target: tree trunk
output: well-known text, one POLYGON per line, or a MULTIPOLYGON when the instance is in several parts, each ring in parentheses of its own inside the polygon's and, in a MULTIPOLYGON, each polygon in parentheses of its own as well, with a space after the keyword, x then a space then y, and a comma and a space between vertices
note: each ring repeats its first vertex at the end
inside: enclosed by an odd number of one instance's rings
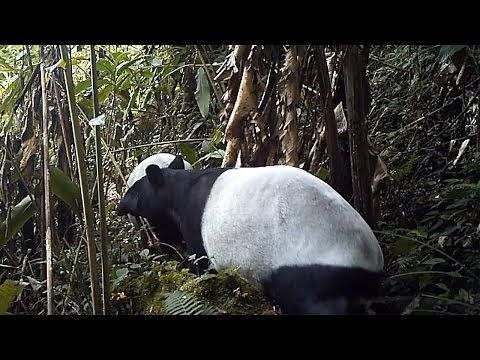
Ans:
POLYGON ((254 70, 251 64, 251 58, 252 54, 250 54, 243 69, 243 71, 237 97, 236 96, 235 104, 229 118, 225 133, 227 144, 225 155, 223 160, 222 167, 227 167, 234 166, 240 152, 244 140, 244 130, 247 124, 247 119, 258 113, 258 101, 254 85, 254 70))
POLYGON ((325 54, 324 46, 317 46, 317 59, 320 73, 319 80, 320 92, 324 100, 323 104, 324 106, 325 126, 330 173, 330 185, 342 195, 345 197, 345 188, 346 190, 345 178, 343 171, 338 142, 337 124, 335 119, 333 99, 332 97, 330 79, 325 54))
POLYGON ((369 46, 348 46, 346 52, 344 64, 344 75, 347 109, 347 115, 350 149, 351 169, 354 206, 372 228, 376 227, 373 215, 372 206, 372 193, 367 135, 366 122, 366 90, 365 86, 366 74, 366 67, 368 59, 369 46))
POLYGON ((280 108, 279 112, 284 119, 283 133, 280 137, 283 152, 285 153, 285 163, 288 165, 298 167, 299 163, 298 148, 298 130, 296 106, 299 98, 299 92, 300 88, 299 79, 299 62, 297 58, 297 46, 290 46, 287 52, 285 60, 285 64, 281 71, 282 75, 279 86, 280 108))
POLYGON ((181 109, 182 113, 186 113, 190 112, 195 105, 195 95, 196 83, 194 71, 190 67, 186 66, 184 70, 182 82, 183 82, 182 86, 183 92, 182 101, 182 105, 181 109))

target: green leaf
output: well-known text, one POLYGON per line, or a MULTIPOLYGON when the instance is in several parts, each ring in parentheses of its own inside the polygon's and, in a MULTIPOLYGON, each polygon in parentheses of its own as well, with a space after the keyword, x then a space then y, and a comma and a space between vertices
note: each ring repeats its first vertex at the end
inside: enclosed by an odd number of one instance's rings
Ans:
POLYGON ((137 58, 127 61, 125 61, 119 64, 116 69, 116 76, 118 76, 123 73, 123 72, 125 69, 139 60, 139 58, 137 58))
POLYGON ((5 314, 8 309, 14 301, 17 296, 21 294, 22 291, 27 284, 28 283, 7 279, 0 287, 0 315, 5 314))
POLYGON ((87 118, 93 118, 93 106, 92 101, 84 97, 82 97, 78 100, 77 104, 83 112, 87 118))
POLYGON ((444 263, 445 261, 444 259, 440 258, 431 258, 433 259, 429 259, 423 262, 423 264, 428 265, 435 265, 440 263, 444 263))
MULTIPOLYGON (((9 94, 5 97, 3 97, 2 101, 0 104, 0 113, 4 112, 8 113, 12 110, 15 100, 17 99, 21 89, 21 77, 17 77, 16 79, 9 84, 7 88, 4 92, 4 94, 9 94)), ((14 117, 10 116, 10 120, 14 117)))
POLYGON ((394 244, 393 249, 394 254, 398 255, 401 254, 403 255, 407 253, 411 250, 414 245, 412 242, 407 239, 404 238, 400 238, 396 240, 394 244))
POLYGON ((452 271, 454 272, 449 272, 448 274, 453 277, 462 277, 462 275, 457 271, 452 271))
POLYGON ((425 274, 421 274, 418 276, 418 280, 419 288, 422 289, 427 286, 431 283, 432 278, 431 274, 427 274, 429 273, 425 274))
POLYGON ((118 51, 111 54, 114 61, 115 67, 118 67, 119 64, 123 62, 128 60, 128 54, 122 51, 118 51))
POLYGON ((4 221, 0 226, 0 249, 2 249, 6 244, 38 210, 36 205, 29 196, 27 196, 23 199, 16 205, 11 208, 11 216, 4 221))
POLYGON ((122 73, 117 79, 116 83, 116 87, 120 90, 128 89, 130 86, 130 79, 131 75, 129 73, 125 72, 126 73, 122 73))
POLYGON ((326 181, 328 179, 329 175, 329 171, 324 167, 320 166, 316 174, 314 175, 324 181, 326 181))
POLYGON ((75 88, 75 95, 77 95, 84 90, 90 87, 91 87, 91 79, 89 76, 88 78, 82 81, 78 82, 75 88))
POLYGON ((50 167, 50 183, 51 189, 53 193, 70 207, 78 216, 81 216, 82 208, 82 204, 80 187, 69 178, 61 169, 51 166, 50 167))
POLYGON ((199 68, 196 78, 197 86, 195 93, 195 98, 197 102, 200 111, 203 117, 206 118, 208 114, 209 110, 210 100, 210 89, 207 77, 203 68, 199 68))
POLYGON ((451 56, 462 49, 466 47, 466 45, 444 45, 440 48, 439 53, 439 62, 441 63, 445 63, 448 59, 451 56))
POLYGON ((153 72, 151 70, 147 69, 142 69, 141 71, 141 75, 146 79, 148 80, 152 78, 153 76, 153 72))
POLYGON ((119 268, 121 269, 117 269, 115 273, 116 275, 116 279, 115 277, 112 283, 112 290, 115 290, 121 282, 125 279, 129 272, 129 269, 127 268, 119 268))
POLYGON ((443 199, 448 200, 463 198, 470 194, 471 192, 471 190, 470 189, 462 188, 455 188, 457 189, 453 189, 445 193, 442 197, 443 199))
POLYGON ((407 235, 408 235, 412 237, 427 238, 427 232, 422 230, 416 229, 414 229, 409 231, 408 230, 407 235))
POLYGON ((104 103, 106 98, 113 92, 113 88, 112 84, 107 84, 106 86, 102 88, 99 92, 99 103, 102 104, 104 103))
POLYGON ((0 58, 0 71, 5 72, 10 72, 17 71, 17 70, 8 64, 4 59, 0 58))
POLYGON ((212 138, 212 143, 216 146, 221 140, 223 135, 221 129, 216 129, 216 130, 212 138))
POLYGON ((201 145, 204 152, 207 154, 211 153, 217 150, 215 146, 210 141, 204 140, 201 145))
POLYGON ((218 150, 210 154, 211 155, 213 156, 211 157, 223 159, 225 156, 225 150, 221 149, 218 149, 218 150))
POLYGON ((443 283, 437 283, 436 286, 441 289, 445 291, 446 294, 450 293, 450 289, 443 283))
POLYGON ((201 165, 198 161, 198 156, 196 151, 193 145, 189 143, 178 143, 178 147, 179 147, 181 153, 184 157, 194 168, 199 169, 201 165))
POLYGON ((116 274, 118 278, 123 278, 128 275, 129 271, 129 269, 127 268, 121 268, 116 271, 116 274))
POLYGON ((100 71, 105 72, 111 75, 112 79, 114 75, 114 69, 113 64, 109 61, 105 59, 99 59, 97 62, 97 69, 100 71))
POLYGON ((143 249, 139 254, 142 259, 147 259, 149 255, 149 249, 143 249))
POLYGON ((207 155, 209 158, 222 159, 223 159, 225 154, 224 150, 220 149, 219 149, 212 152, 207 155))

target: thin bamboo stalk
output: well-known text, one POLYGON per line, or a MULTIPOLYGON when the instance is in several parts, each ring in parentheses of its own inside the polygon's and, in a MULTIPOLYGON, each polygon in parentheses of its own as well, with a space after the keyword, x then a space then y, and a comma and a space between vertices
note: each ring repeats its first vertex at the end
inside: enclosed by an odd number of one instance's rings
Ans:
MULTIPOLYGON (((104 180, 101 143, 100 126, 94 126, 95 136, 96 169, 97 173, 97 186, 99 206, 100 230, 101 240, 102 278, 103 288, 102 286, 103 306, 103 310, 105 314, 109 313, 110 284, 109 273, 108 243, 107 238, 107 231, 105 207, 104 180)), ((90 49, 91 75, 92 83, 92 89, 93 111, 94 117, 100 116, 99 115, 98 92, 95 50, 95 46, 91 44, 90 49)))
POLYGON ((52 251, 51 219, 50 200, 49 171, 49 155, 48 132, 48 103, 46 87, 45 68, 43 62, 40 67, 42 98, 43 135, 43 164, 44 186, 44 205, 45 227, 46 264, 47 290, 47 315, 54 315, 54 308, 53 299, 54 295, 53 288, 53 274, 52 251))
POLYGON ((70 58, 67 49, 66 45, 60 45, 61 56, 65 60, 66 64, 64 72, 68 100, 74 138, 76 154, 76 159, 78 168, 82 198, 83 212, 85 222, 88 253, 93 309, 94 315, 102 313, 100 290, 100 286, 98 276, 98 266, 96 256, 96 247, 94 235, 94 220, 92 207, 89 199, 89 195, 86 168, 85 159, 85 152, 82 135, 80 127, 76 104, 75 100, 70 58))

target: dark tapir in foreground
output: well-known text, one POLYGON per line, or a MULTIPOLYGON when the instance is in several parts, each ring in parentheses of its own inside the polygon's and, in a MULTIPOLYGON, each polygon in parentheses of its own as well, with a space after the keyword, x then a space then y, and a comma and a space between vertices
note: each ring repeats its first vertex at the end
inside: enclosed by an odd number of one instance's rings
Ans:
POLYGON ((378 289, 384 264, 383 253, 371 229, 359 214, 336 192, 326 183, 305 171, 289 166, 277 166, 231 169, 222 168, 198 170, 184 170, 183 159, 179 155, 166 169, 153 165, 146 167, 146 175, 132 186, 120 202, 117 210, 119 215, 130 214, 144 217, 154 222, 161 218, 177 225, 188 247, 189 252, 198 256, 206 255, 217 270, 237 267, 240 273, 263 290, 278 303, 284 314, 349 314, 356 299, 374 296, 378 289))

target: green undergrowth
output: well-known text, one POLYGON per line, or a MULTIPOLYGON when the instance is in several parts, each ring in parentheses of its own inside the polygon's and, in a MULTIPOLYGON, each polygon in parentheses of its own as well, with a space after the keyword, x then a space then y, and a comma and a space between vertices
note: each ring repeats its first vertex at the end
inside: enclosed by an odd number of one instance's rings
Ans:
MULTIPOLYGON (((382 217, 379 223, 378 237, 385 255, 385 267, 386 277, 383 283, 383 294, 391 298, 391 306, 385 312, 408 314, 480 314, 480 155, 473 125, 478 124, 477 72, 463 87, 455 85, 455 80, 442 83, 442 79, 456 75, 444 73, 440 59, 441 48, 437 46, 408 46, 390 47, 374 47, 373 55, 384 62, 371 61, 369 70, 372 88, 373 102, 369 120, 370 132, 381 151, 381 156, 387 165, 390 176, 389 186, 382 195, 382 217)), ((478 51, 472 54, 478 61, 478 51)))
MULTIPOLYGON (((218 314, 235 315, 276 314, 275 309, 270 300, 241 276, 234 268, 216 273, 207 272, 199 276, 191 272, 177 261, 169 260, 163 257, 149 255, 147 250, 143 250, 140 257, 141 261, 134 263, 117 264, 112 267, 112 307, 117 314, 172 315, 165 307, 168 296, 181 297, 195 303, 197 314, 218 314)), ((174 313, 175 314, 189 314, 186 310, 174 313)), ((180 304, 177 308, 181 308, 180 304)))

